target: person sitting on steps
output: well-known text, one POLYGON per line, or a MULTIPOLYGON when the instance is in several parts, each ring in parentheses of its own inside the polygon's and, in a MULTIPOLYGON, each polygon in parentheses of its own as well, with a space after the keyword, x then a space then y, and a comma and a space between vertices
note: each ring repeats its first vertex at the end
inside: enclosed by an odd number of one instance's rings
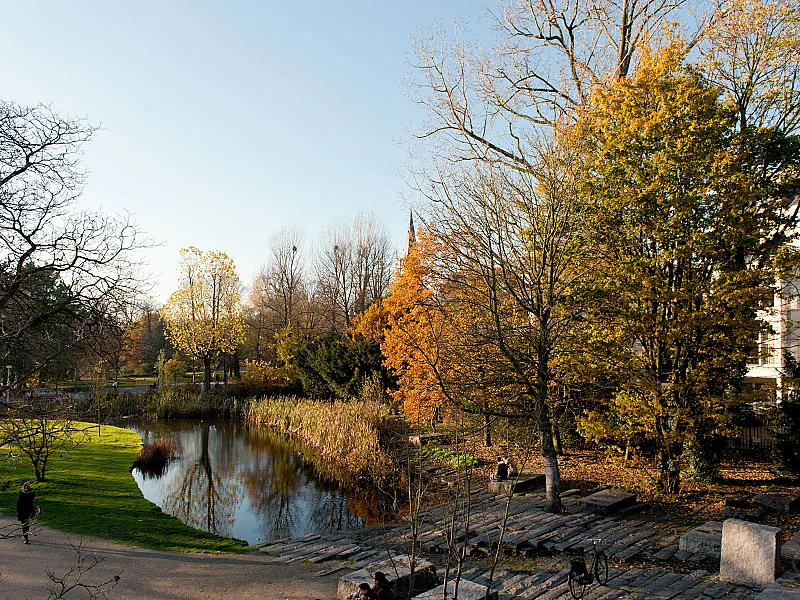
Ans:
POLYGON ((517 464, 513 457, 509 455, 503 460, 507 466, 508 471, 507 475, 510 477, 515 477, 519 474, 517 464))
POLYGON ((373 600, 375 599, 375 595, 372 590, 368 583, 360 583, 358 590, 347 596, 346 600, 359 600, 363 598, 373 600))
POLYGON ((502 457, 498 457, 495 475, 495 481, 501 481, 505 480, 508 476, 509 471, 508 466, 502 457))
POLYGON ((384 573, 380 571, 376 571, 373 576, 375 584, 372 590, 375 596, 376 600, 394 600, 394 594, 391 589, 390 584, 384 573))

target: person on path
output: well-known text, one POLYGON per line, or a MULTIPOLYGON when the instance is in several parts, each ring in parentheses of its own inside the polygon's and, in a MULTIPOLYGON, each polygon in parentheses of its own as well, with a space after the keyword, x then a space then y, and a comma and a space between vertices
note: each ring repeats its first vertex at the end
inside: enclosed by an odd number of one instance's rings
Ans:
POLYGON ((28 531, 29 533, 31 519, 36 515, 36 510, 34 506, 35 492, 29 481, 26 481, 23 485, 19 494, 17 504, 17 515, 18 519, 22 524, 23 535, 25 544, 29 544, 28 531))
POLYGON ((394 594, 384 573, 380 571, 376 571, 373 576, 375 584, 373 588, 374 596, 376 600, 394 600, 394 594))

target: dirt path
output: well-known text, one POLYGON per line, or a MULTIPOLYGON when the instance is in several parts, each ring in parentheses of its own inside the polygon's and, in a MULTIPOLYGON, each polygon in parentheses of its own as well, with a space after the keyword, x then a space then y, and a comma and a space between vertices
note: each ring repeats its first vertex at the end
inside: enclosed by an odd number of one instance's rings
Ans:
MULTIPOLYGON (((175 600, 179 599, 250 600, 274 599, 279 600, 326 600, 335 598, 339 573, 317 578, 314 573, 324 567, 303 563, 289 565, 274 562, 265 554, 258 552, 241 555, 206 555, 163 552, 118 545, 101 540, 83 539, 84 554, 95 553, 104 557, 104 561, 83 576, 82 581, 93 584, 102 583, 119 574, 120 580, 109 596, 112 600, 175 600)), ((29 545, 24 545, 21 538, 0 539, 0 600, 45 600, 52 585, 46 571, 62 575, 76 566, 78 556, 71 543, 76 545, 82 540, 39 526, 29 545)), ((9 527, 18 524, 15 520, 0 516, 0 532, 9 533, 9 527)), ((86 592, 74 591, 67 598, 86 598, 86 592)))

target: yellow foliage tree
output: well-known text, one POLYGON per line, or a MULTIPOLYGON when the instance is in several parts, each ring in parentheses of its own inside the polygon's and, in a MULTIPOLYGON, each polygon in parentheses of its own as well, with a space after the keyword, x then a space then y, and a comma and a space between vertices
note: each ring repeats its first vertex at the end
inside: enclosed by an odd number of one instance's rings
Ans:
POLYGON ((364 312, 360 313, 353 318, 349 333, 354 340, 365 339, 370 339, 380 343, 383 341, 385 332, 388 325, 388 316, 382 300, 378 300, 370 305, 364 312))
POLYGON ((186 373, 187 367, 186 363, 179 356, 175 355, 164 364, 164 374, 167 379, 172 381, 173 385, 176 385, 178 378, 182 376, 186 373))
POLYGON ((587 306, 586 318, 591 335, 589 350, 605 356, 618 389, 602 414, 589 414, 582 430, 591 438, 637 443, 656 452, 660 489, 677 494, 686 467, 703 478, 717 475, 735 406, 742 401, 740 393, 747 355, 763 325, 754 317, 764 298, 774 294, 776 250, 785 246, 796 219, 784 211, 798 188, 798 141, 773 129, 737 131, 740 116, 686 59, 680 42, 644 56, 635 77, 619 81, 594 96, 594 107, 578 122, 588 146, 585 187, 594 217, 589 227, 600 263, 595 276, 594 302, 587 306))
POLYGON ((193 246, 181 250, 179 289, 171 295, 161 312, 169 339, 181 351, 202 361, 204 370, 201 392, 206 395, 210 386, 212 360, 222 353, 234 351, 245 340, 245 316, 240 297, 240 284, 234 263, 225 253, 217 251, 204 252, 193 246))

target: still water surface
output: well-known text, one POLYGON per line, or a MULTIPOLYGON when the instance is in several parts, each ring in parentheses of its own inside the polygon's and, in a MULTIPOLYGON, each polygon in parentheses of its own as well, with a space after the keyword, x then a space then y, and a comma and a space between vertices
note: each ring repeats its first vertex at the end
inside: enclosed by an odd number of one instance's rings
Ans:
POLYGON ((146 499, 155 503, 166 513, 176 516, 189 525, 221 535, 247 540, 251 544, 314 533, 325 533, 377 522, 367 494, 342 490, 335 482, 325 481, 304 457, 303 449, 285 437, 273 432, 247 428, 240 423, 216 421, 172 421, 152 424, 128 423, 128 427, 141 435, 145 443, 160 437, 172 437, 179 458, 170 462, 162 475, 146 473, 137 468, 133 470, 133 476, 146 499))

